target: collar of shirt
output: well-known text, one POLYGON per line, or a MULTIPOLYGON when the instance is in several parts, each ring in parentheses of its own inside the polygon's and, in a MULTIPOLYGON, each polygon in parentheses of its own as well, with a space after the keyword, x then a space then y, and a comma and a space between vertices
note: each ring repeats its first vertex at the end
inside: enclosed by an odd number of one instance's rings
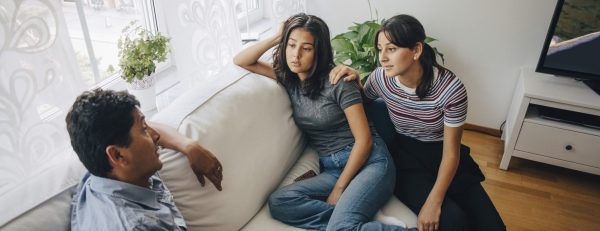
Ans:
POLYGON ((150 188, 142 187, 124 182, 108 178, 98 177, 91 174, 90 178, 88 182, 91 190, 93 191, 111 196, 115 196, 140 204, 147 206, 154 209, 160 209, 160 206, 157 200, 158 196, 156 189, 160 187, 160 180, 154 175, 149 179, 150 183, 150 188))

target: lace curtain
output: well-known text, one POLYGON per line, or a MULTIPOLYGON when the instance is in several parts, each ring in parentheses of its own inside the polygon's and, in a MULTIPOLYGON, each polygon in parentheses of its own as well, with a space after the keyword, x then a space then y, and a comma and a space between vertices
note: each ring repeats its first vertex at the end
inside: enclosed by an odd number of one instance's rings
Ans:
POLYGON ((302 12, 306 13, 306 0, 272 0, 272 9, 274 17, 274 25, 277 26, 281 22, 289 17, 294 14, 302 12))
POLYGON ((34 206, 68 186, 80 176, 71 173, 81 168, 76 164, 76 158, 71 149, 64 121, 65 115, 74 99, 84 88, 83 84, 77 76, 76 63, 60 5, 61 1, 55 0, 1 0, 0 5, 0 202, 3 208, 0 217, 0 225, 22 212, 34 206))
POLYGON ((190 88, 205 81, 210 81, 210 78, 216 76, 232 63, 233 56, 241 47, 240 34, 237 25, 233 4, 233 0, 175 0, 171 1, 162 1, 164 10, 166 17, 167 26, 172 37, 172 55, 176 65, 179 77, 185 87, 190 88))
MULTIPOLYGON (((190 88, 205 81, 211 81, 225 73, 225 69, 232 64, 233 57, 242 47, 240 34, 233 0, 176 0, 167 2, 163 1, 165 15, 170 15, 166 19, 170 34, 178 36, 172 36, 173 58, 176 64, 179 77, 185 87, 190 88)), ((306 11, 306 0, 272 0, 270 9, 273 26, 277 27, 281 21, 296 13, 306 11)))

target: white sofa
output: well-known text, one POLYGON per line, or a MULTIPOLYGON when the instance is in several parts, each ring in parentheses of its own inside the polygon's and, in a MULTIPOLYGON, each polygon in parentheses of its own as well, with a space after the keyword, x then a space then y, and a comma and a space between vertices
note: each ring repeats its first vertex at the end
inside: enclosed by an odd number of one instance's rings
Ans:
MULTIPOLYGON (((294 123, 289 99, 284 89, 274 81, 248 73, 236 67, 231 67, 222 77, 185 93, 167 107, 152 117, 153 121, 162 122, 177 128, 182 133, 197 140, 218 157, 224 167, 223 191, 219 192, 208 181, 206 187, 201 187, 190 168, 185 156, 171 150, 162 150, 160 157, 164 164, 162 169, 159 173, 173 194, 176 203, 183 215, 190 230, 299 230, 272 219, 265 203, 269 194, 277 188, 290 183, 297 177, 309 170, 318 171, 318 157, 314 151, 305 147, 304 137, 294 123)), ((70 202, 73 186, 0 227, 1 230, 69 230, 70 202)), ((409 209, 393 197, 382 210, 385 215, 399 218, 412 227, 416 224, 416 216, 409 209)))

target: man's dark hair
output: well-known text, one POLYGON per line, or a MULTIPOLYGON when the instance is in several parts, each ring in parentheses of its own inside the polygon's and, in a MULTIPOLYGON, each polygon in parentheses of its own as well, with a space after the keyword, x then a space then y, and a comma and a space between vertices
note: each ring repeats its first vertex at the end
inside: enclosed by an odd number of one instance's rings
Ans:
POLYGON ((322 89, 329 73, 335 65, 333 59, 333 52, 330 41, 330 34, 327 24, 320 18, 316 16, 300 13, 292 16, 284 22, 284 26, 281 39, 279 43, 275 48, 273 52, 273 64, 277 79, 281 83, 287 87, 296 87, 301 86, 307 96, 312 99, 318 96, 322 89), (312 65, 308 75, 310 77, 301 84, 297 74, 293 73, 288 66, 286 60, 286 48, 290 34, 293 30, 301 28, 311 33, 315 41, 313 45, 315 53, 312 65))
POLYGON ((131 142, 130 130, 134 122, 133 111, 139 104, 135 97, 124 91, 119 92, 97 89, 92 91, 86 91, 77 97, 66 117, 66 123, 72 146, 74 150, 83 164, 91 174, 101 177, 105 177, 112 169, 107 156, 105 150, 108 145, 116 145, 122 147, 128 147, 131 142))

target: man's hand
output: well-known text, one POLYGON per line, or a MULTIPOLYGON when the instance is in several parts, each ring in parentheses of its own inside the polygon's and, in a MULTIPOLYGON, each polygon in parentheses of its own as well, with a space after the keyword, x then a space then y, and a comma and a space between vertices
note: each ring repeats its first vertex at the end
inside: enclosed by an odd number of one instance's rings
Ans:
POLYGON ((192 169, 201 185, 205 187, 205 181, 204 177, 208 178, 215 186, 220 192, 222 189, 221 183, 223 176, 223 169, 221 164, 215 156, 209 151, 205 149, 196 143, 193 143, 186 146, 186 152, 192 169))
POLYGON ((150 127, 157 132, 153 138, 154 139, 158 140, 158 145, 178 151, 187 156, 193 170, 202 186, 206 185, 204 177, 208 178, 220 192, 222 190, 221 183, 223 177, 222 172, 223 170, 221 164, 215 156, 209 151, 205 149, 195 141, 185 136, 178 133, 178 131, 164 124, 149 122, 150 127))

